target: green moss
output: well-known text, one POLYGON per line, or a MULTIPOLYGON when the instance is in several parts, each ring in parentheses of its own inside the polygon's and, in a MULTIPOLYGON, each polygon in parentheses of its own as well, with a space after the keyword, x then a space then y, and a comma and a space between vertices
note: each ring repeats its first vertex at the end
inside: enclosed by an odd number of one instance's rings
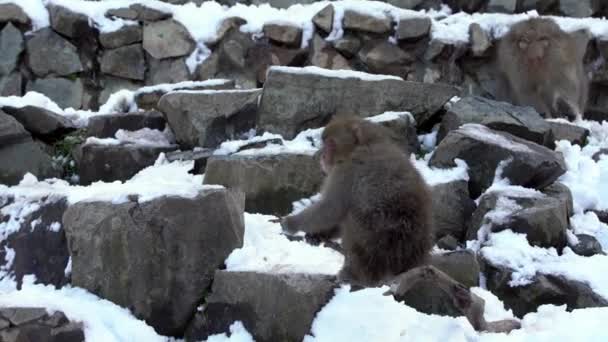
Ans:
POLYGON ((62 139, 56 142, 53 146, 54 150, 54 154, 53 158, 56 162, 58 167, 63 170, 64 179, 71 181, 77 174, 76 164, 74 160, 73 153, 74 149, 85 141, 86 137, 86 129, 80 129, 67 135, 62 139))

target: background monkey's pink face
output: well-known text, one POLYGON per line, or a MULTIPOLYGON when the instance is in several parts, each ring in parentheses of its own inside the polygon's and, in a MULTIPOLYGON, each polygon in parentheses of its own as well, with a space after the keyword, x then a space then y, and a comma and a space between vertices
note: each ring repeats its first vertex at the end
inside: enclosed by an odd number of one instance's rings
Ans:
POLYGON ((334 158, 336 146, 335 141, 331 138, 323 138, 323 144, 321 154, 321 159, 320 161, 322 170, 326 174, 328 174, 333 166, 334 162, 334 158))
POLYGON ((548 37, 540 36, 535 35, 537 34, 530 34, 530 33, 520 38, 517 44, 518 48, 523 52, 526 57, 527 61, 530 66, 537 67, 541 65, 546 55, 546 52, 550 45, 550 41, 548 37))

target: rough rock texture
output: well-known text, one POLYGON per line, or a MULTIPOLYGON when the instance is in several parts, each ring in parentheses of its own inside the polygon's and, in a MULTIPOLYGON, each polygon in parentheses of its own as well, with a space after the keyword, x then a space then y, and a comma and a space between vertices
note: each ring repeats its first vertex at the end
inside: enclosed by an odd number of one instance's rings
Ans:
POLYGON ((237 134, 247 131, 255 125, 256 119, 258 98, 261 92, 258 88, 249 90, 207 90, 191 92, 174 92, 164 95, 159 102, 159 107, 164 114, 180 145, 185 147, 192 148, 196 146, 205 147, 215 147, 225 140, 237 138, 237 134))
POLYGON ((89 19, 86 15, 74 12, 64 7, 51 4, 48 6, 52 28, 57 32, 69 38, 75 38, 83 33, 82 30, 89 27, 89 19))
POLYGON ((455 280, 468 288, 472 287, 479 286, 480 265, 479 264, 475 252, 468 250, 461 250, 440 254, 432 254, 430 264, 451 277, 455 280))
POLYGON ((554 247, 560 252, 567 244, 567 230, 569 226, 569 217, 573 214, 572 207, 572 197, 568 188, 562 184, 556 183, 546 189, 544 194, 533 196, 520 195, 507 192, 492 192, 484 195, 479 202, 479 206, 473 215, 470 227, 467 233, 467 240, 473 240, 477 238, 477 233, 483 225, 488 225, 487 230, 493 232, 498 232, 506 229, 510 229, 517 233, 525 234, 531 245, 547 248, 554 247), (495 222, 486 214, 496 207, 497 203, 506 200, 514 203, 519 207, 512 207, 512 212, 507 215, 501 215, 501 219, 495 222))
POLYGON ((521 317, 527 313, 535 311, 541 305, 547 304, 560 305, 566 305, 569 310, 589 307, 608 306, 608 301, 592 291, 588 285, 580 282, 553 275, 537 275, 528 285, 512 287, 509 283, 511 279, 511 270, 504 267, 493 266, 485 260, 484 268, 487 279, 487 284, 488 290, 497 295, 516 316, 521 317))
POLYGON ((18 121, 32 134, 42 139, 52 141, 64 134, 68 133, 75 129, 72 123, 64 117, 43 108, 31 106, 25 106, 20 108, 10 107, 3 107, 2 110, 6 113, 12 116, 18 121))
POLYGON ((598 254, 604 254, 602 246, 598 240, 594 236, 583 234, 577 234, 576 237, 579 242, 571 247, 574 252, 579 255, 589 257, 598 254))
POLYGON ((166 152, 176 150, 178 146, 173 146, 165 147, 128 144, 122 145, 111 145, 83 144, 74 153, 81 184, 86 185, 98 181, 112 182, 117 180, 124 181, 128 180, 141 170, 154 164, 161 152, 166 152))
POLYGON ((292 212, 292 202, 315 195, 319 190, 323 177, 318 161, 315 157, 308 155, 284 154, 280 155, 240 156, 236 155, 228 156, 213 156, 208 160, 204 180, 205 184, 217 184, 240 189, 246 194, 246 212, 280 215, 284 215, 292 212))
POLYGON ((312 42, 312 52, 310 58, 310 63, 314 66, 326 69, 337 70, 348 70, 352 69, 347 59, 342 56, 334 47, 318 35, 315 35, 312 42))
POLYGON ((315 24, 317 28, 321 29, 324 33, 330 33, 332 30, 335 11, 332 5, 327 5, 312 18, 313 23, 315 24))
MULTIPOLYGON (((162 89, 157 89, 152 91, 140 91, 136 92, 135 97, 135 101, 139 109, 157 109, 160 98, 169 91, 162 89)), ((186 86, 182 88, 178 87, 173 88, 172 91, 181 90, 213 90, 230 89, 234 88, 234 81, 230 80, 218 80, 219 82, 214 84, 197 86, 196 87, 186 86)))
POLYGON ((155 129, 162 131, 166 125, 166 121, 160 112, 152 110, 147 112, 140 113, 114 114, 102 115, 94 116, 89 119, 89 123, 87 127, 87 136, 102 138, 114 137, 116 132, 120 129, 131 131, 136 131, 145 128, 155 129))
POLYGON ((407 154, 416 153, 420 151, 420 145, 417 134, 415 121, 409 113, 389 113, 392 114, 397 114, 393 118, 382 120, 376 120, 375 122, 387 128, 392 134, 390 136, 395 144, 402 147, 407 154))
POLYGON ((69 207, 64 216, 65 229, 72 258, 72 283, 131 310, 135 316, 145 320, 163 335, 181 335, 211 282, 215 271, 233 250, 242 246, 244 233, 243 210, 244 199, 242 193, 233 192, 223 189, 202 190, 196 198, 163 197, 142 203, 132 202, 117 204, 97 202, 76 204, 69 207))
POLYGON ((492 130, 484 126, 476 124, 467 124, 449 133, 438 146, 430 161, 430 165, 436 167, 455 167, 454 159, 458 158, 466 161, 469 168, 469 188, 472 199, 478 197, 493 181, 499 164, 503 165, 501 177, 508 178, 511 184, 534 188, 543 188, 551 184, 567 170, 562 155, 544 147, 506 133, 492 130))
POLYGON ((302 29, 298 27, 289 25, 273 24, 266 24, 263 28, 264 35, 268 37, 272 41, 292 47, 298 47, 301 45, 302 35, 302 29))
POLYGON ((448 235, 457 239, 457 241, 463 241, 469 220, 476 207, 475 202, 470 198, 467 181, 461 180, 439 184, 432 186, 433 211, 432 209, 435 240, 438 240, 448 235))
POLYGON ((83 67, 76 47, 56 33, 50 28, 45 28, 35 32, 31 38, 26 42, 29 66, 37 77, 44 77, 49 75, 62 76, 69 75, 83 71, 83 67), (48 57, 53 55, 53 59, 48 57))
POLYGON ((382 18, 357 12, 351 10, 347 10, 344 12, 343 25, 344 29, 355 30, 374 33, 385 33, 391 30, 392 26, 391 19, 386 16, 382 18))
POLYGON ((99 40, 101 44, 104 48, 110 49, 117 48, 123 46, 132 44, 142 42, 143 38, 143 30, 141 26, 137 25, 124 25, 119 29, 115 31, 109 32, 104 32, 100 33, 99 40))
POLYGON ((0 184, 13 185, 18 183, 27 172, 29 172, 38 177, 43 178, 59 176, 59 172, 53 167, 51 157, 45 152, 44 152, 40 145, 32 140, 31 136, 16 119, 0 111, 0 160, 10 160, 12 163, 0 163, 0 184))
MULTIPOLYGON (((0 242, 0 259, 4 265, 6 247, 12 249, 15 253, 13 261, 8 270, 20 287, 24 276, 29 275, 34 275, 37 283, 54 285, 58 287, 65 285, 68 281, 65 274, 65 270, 68 263, 69 255, 65 234, 62 228, 62 216, 67 207, 65 199, 57 196, 52 196, 32 205, 40 207, 21 219, 19 230, 12 234, 8 235, 7 239, 0 242)), ((0 213, 0 222, 3 217, 0 213)))
POLYGON ((0 309, 0 340, 4 342, 27 342, 32 341, 41 342, 46 341, 77 342, 81 342, 85 341, 85 337, 83 324, 69 321, 63 312, 59 311, 55 311, 52 315, 48 314, 46 308, 28 307, 8 307, 0 309))
POLYGON ((71 108, 80 109, 83 102, 83 94, 84 90, 83 85, 80 79, 56 78, 41 78, 27 84, 27 91, 35 91, 44 94, 56 103, 61 108, 71 108))
POLYGON ((196 315, 185 337, 189 340, 204 340, 209 334, 224 333, 235 320, 241 321, 256 341, 264 342, 277 341, 293 342, 302 341, 305 335, 310 333, 312 323, 318 311, 332 298, 335 286, 334 277, 319 275, 295 274, 268 274, 249 272, 236 272, 218 271, 216 273, 211 294, 206 301, 204 314, 196 315))
POLYGON ((467 123, 475 123, 484 125, 494 130, 506 132, 521 138, 546 146, 553 142, 551 131, 551 125, 546 121, 531 107, 520 107, 504 102, 500 102, 477 96, 464 98, 452 105, 443 117, 439 133, 438 134, 438 140, 442 140, 449 132, 467 123))
POLYGON ((4 3, 0 5, 0 23, 11 22, 18 23, 26 25, 30 25, 30 20, 28 16, 21 7, 13 3, 4 3))
POLYGON ((213 154, 214 149, 195 149, 197 150, 181 151, 175 151, 166 153, 166 157, 169 162, 172 162, 177 160, 188 161, 194 161, 194 165, 190 173, 195 174, 204 174, 206 170, 207 161, 213 154))
POLYGON ((143 48, 151 55, 155 58, 159 59, 189 55, 195 49, 195 43, 185 28, 179 23, 173 19, 145 24, 143 32, 143 48))
POLYGON ((401 19, 398 24, 396 32, 396 36, 398 40, 416 40, 424 37, 429 34, 432 22, 430 18, 426 17, 413 17, 411 18, 401 19))
MULTIPOLYGON (((550 128, 552 136, 552 140, 555 141, 565 140, 569 141, 573 144, 584 146, 590 133, 587 129, 577 126, 565 123, 549 121, 548 124, 550 128)), ((547 147, 554 147, 550 143, 547 147)))
POLYGON ((136 80, 144 80, 145 72, 146 68, 142 46, 141 44, 134 44, 109 50, 105 50, 101 58, 100 64, 101 72, 111 75, 124 78, 136 80))
POLYGON ((22 34, 16 27, 9 23, 0 31, 0 75, 7 75, 14 71, 18 63, 20 54, 24 51, 24 40, 22 34))
POLYGON ((159 60, 148 55, 148 69, 145 83, 148 85, 156 85, 166 83, 176 83, 186 81, 190 79, 190 74, 184 58, 170 58, 159 60))
POLYGON ((259 111, 259 125, 261 129, 281 134, 288 139, 292 138, 299 132, 308 128, 323 126, 333 114, 357 114, 365 117, 379 114, 389 111, 408 111, 413 114, 418 126, 423 125, 442 108, 445 103, 458 93, 457 89, 451 86, 426 84, 393 79, 371 80, 348 77, 337 77, 325 76, 309 69, 302 72, 291 72, 280 69, 270 69, 261 99, 259 111), (375 101, 368 101, 371 97, 375 101))

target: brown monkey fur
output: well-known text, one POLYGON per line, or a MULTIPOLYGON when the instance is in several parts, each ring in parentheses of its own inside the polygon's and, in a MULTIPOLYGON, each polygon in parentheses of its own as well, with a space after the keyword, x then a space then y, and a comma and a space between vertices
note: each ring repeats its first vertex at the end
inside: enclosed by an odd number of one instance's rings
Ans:
POLYGON ((569 119, 583 116, 588 97, 589 80, 584 68, 583 61, 589 39, 588 31, 582 30, 569 34, 563 31, 551 18, 532 18, 513 25, 507 35, 499 41, 497 52, 497 65, 502 77, 502 85, 499 90, 502 94, 501 98, 517 105, 534 107, 538 112, 548 118, 566 115, 569 119))
POLYGON ((392 142, 386 128, 358 118, 333 118, 322 134, 323 143, 321 164, 327 176, 322 187, 320 200, 298 214, 282 218, 281 223, 284 230, 292 233, 298 231, 315 234, 329 230, 337 225, 341 227, 345 263, 338 277, 342 281, 365 286, 373 286, 390 281, 397 275, 425 262, 432 245, 431 228, 431 196, 427 185, 406 154, 392 142))

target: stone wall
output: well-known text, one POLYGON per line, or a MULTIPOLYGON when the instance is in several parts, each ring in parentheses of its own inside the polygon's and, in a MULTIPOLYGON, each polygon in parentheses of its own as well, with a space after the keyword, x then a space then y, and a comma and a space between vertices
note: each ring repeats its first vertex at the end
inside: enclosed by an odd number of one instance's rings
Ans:
MULTIPOLYGON (((21 95, 31 90, 43 93, 64 108, 97 109, 113 93, 121 89, 135 89, 146 85, 215 78, 235 79, 237 86, 245 88, 261 87, 265 80, 267 68, 272 65, 303 66, 311 65, 331 69, 348 69, 399 76, 409 80, 431 83, 447 83, 462 86, 464 95, 472 94, 494 97, 495 87, 492 64, 495 38, 493 33, 482 30, 480 26, 472 23, 469 42, 453 43, 431 38, 433 26, 442 18, 412 17, 396 22, 388 16, 380 18, 345 10, 342 23, 344 34, 337 40, 327 39, 333 28, 334 9, 331 5, 321 9, 313 19, 315 29, 310 40, 303 42, 308 37, 300 27, 278 24, 265 24, 262 34, 243 33, 238 28, 246 22, 240 18, 228 18, 219 26, 215 42, 206 44, 211 51, 202 64, 191 63, 198 49, 188 30, 166 12, 136 4, 126 8, 107 10, 106 17, 132 20, 134 24, 123 26, 114 32, 98 32, 89 17, 49 3, 50 26, 30 33, 30 19, 17 5, 2 4, 0 11, 0 96, 21 95)), ((608 55, 605 42, 593 38, 588 49, 588 64, 595 65, 590 106, 606 106, 606 68, 597 62, 608 55)), ((562 1, 557 7, 545 5, 556 1, 519 1, 516 10, 536 8, 542 13, 565 13, 579 17, 579 11, 601 14, 594 1, 562 1), (552 8, 562 8, 561 12, 553 12, 552 8), (580 8, 594 9, 585 11, 580 8)), ((469 11, 486 8, 490 11, 513 6, 507 4, 515 1, 467 1, 452 0, 449 5, 469 11)), ((389 2, 407 8, 425 8, 434 1, 411 0, 389 2)))

